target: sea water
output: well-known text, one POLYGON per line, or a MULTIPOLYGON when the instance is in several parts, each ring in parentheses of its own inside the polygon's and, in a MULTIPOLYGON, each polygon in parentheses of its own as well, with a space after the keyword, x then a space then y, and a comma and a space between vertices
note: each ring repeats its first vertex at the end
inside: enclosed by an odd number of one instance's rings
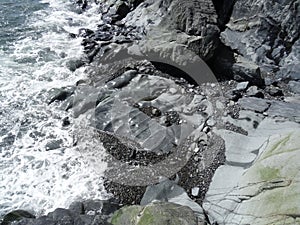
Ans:
POLYGON ((84 119, 80 121, 71 121, 71 125, 66 127, 62 126, 63 117, 72 116, 59 108, 59 102, 48 105, 47 98, 51 89, 72 85, 78 80, 85 77, 85 68, 83 67, 73 72, 68 69, 67 65, 69 61, 78 59, 82 56, 81 38, 70 38, 68 33, 77 33, 80 28, 95 28, 101 17, 97 5, 93 4, 83 13, 72 0, 1 0, 0 7, 0 218, 7 212, 17 209, 29 210, 37 215, 45 214, 59 207, 67 207, 73 201, 85 199, 102 199, 108 197, 103 188, 102 174, 106 166, 101 157, 102 146, 86 125, 84 119), (57 147, 49 151, 45 147, 51 143, 56 143, 57 147), (75 122, 83 125, 78 127, 74 126, 75 122), (80 135, 80 141, 74 141, 80 135))

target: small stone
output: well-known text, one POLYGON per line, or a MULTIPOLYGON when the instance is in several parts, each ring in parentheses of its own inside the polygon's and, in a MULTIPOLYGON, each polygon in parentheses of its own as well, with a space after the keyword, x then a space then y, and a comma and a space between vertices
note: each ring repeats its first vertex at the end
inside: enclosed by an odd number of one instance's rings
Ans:
POLYGON ((192 188, 192 194, 195 198, 196 197, 199 195, 200 189, 199 187, 196 187, 192 188))
POLYGON ((215 125, 216 123, 217 122, 213 119, 211 117, 208 121, 207 119, 207 125, 211 127, 215 125))
POLYGON ((238 83, 235 89, 237 91, 242 91, 246 90, 249 84, 248 80, 247 82, 244 82, 238 83))
POLYGON ((279 96, 283 96, 283 94, 282 90, 277 87, 276 87, 272 85, 272 86, 267 87, 266 90, 271 96, 275 97, 279 96))
POLYGON ((65 126, 63 127, 70 125, 70 122, 69 117, 65 117, 63 120, 62 126, 65 126))
POLYGON ((256 86, 252 86, 250 87, 249 87, 247 91, 247 95, 253 97, 264 98, 264 96, 262 92, 258 90, 258 87, 256 86))

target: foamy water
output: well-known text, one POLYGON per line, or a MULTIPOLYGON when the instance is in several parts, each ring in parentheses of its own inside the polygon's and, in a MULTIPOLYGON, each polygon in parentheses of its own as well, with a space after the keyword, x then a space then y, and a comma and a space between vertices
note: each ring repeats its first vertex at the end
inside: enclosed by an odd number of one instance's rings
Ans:
MULTIPOLYGON (((98 6, 94 5, 85 12, 79 14, 71 1, 57 0, 45 0, 41 1, 29 0, 18 3, 23 6, 25 21, 17 31, 13 33, 17 36, 0 47, 0 185, 0 216, 14 209, 22 209, 34 211, 38 215, 44 214, 58 207, 67 207, 73 201, 83 199, 100 199, 108 196, 103 188, 103 181, 101 177, 107 165, 102 161, 104 150, 101 144, 94 136, 94 131, 87 126, 87 122, 79 118, 67 127, 62 127, 62 119, 69 114, 59 109, 59 103, 47 104, 48 93, 51 88, 57 88, 74 84, 78 80, 85 77, 84 67, 72 72, 65 66, 69 60, 79 59, 82 55, 81 38, 73 39, 68 38, 68 32, 77 33, 81 27, 94 29, 102 16, 98 13, 98 6), (50 143, 59 143, 58 148, 46 152, 46 145, 50 143), (38 4, 37 9, 27 12, 29 4, 38 4), (73 145, 76 139, 77 145, 73 145)), ((2 18, 3 25, 6 20, 2 18)), ((8 29, 17 29, 12 27, 8 29)))

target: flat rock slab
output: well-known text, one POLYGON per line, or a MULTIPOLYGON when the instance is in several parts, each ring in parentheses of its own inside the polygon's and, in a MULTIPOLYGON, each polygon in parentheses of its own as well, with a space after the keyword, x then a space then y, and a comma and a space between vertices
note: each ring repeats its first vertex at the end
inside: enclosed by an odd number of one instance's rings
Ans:
POLYGON ((214 176, 208 192, 204 201, 203 208, 208 214, 211 222, 216 222, 219 224, 237 224, 241 225, 252 224, 264 225, 271 224, 298 224, 300 221, 298 216, 300 211, 300 192, 299 173, 300 143, 299 139, 300 133, 300 125, 293 122, 281 122, 266 118, 260 123, 256 130, 250 131, 248 136, 242 137, 233 133, 229 134, 223 131, 219 131, 226 144, 226 154, 229 156, 225 165, 218 168, 214 176), (252 157, 253 161, 246 161, 247 165, 243 160, 244 158, 251 159, 251 154, 256 157, 252 157), (235 138, 236 146, 234 143, 234 134, 235 138))

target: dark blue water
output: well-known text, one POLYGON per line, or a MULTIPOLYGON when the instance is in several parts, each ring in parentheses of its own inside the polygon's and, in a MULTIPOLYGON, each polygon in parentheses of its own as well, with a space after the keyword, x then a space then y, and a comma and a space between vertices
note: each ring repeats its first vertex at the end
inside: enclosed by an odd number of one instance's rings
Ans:
POLYGON ((29 32, 34 30, 27 26, 26 22, 33 12, 46 8, 48 4, 39 2, 38 0, 24 0, 26 1, 18 0, 2 0, 0 6, 1 4, 0 11, 0 31, 1 29, 0 38, 0 43, 1 49, 5 50, 9 49, 9 47, 13 45, 14 41, 25 38, 28 33, 29 32))
MULTIPOLYGON (((6 213, 15 209, 23 209, 32 211, 38 215, 46 213, 58 207, 66 207, 75 199, 100 198, 104 196, 100 175, 105 166, 97 161, 98 153, 89 150, 95 148, 92 141, 86 136, 81 145, 73 147, 74 136, 80 134, 81 130, 72 125, 67 128, 62 127, 62 119, 66 116, 71 116, 69 112, 60 110, 58 102, 48 106, 47 99, 52 89, 74 84, 78 80, 85 77, 84 67, 72 73, 66 66, 69 61, 82 57, 81 38, 71 40, 68 36, 69 32, 76 33, 82 27, 94 29, 102 16, 97 13, 97 6, 93 5, 88 11, 79 14, 75 4, 67 0, 1 0, 0 7, 0 159, 0 218, 6 213), (62 143, 52 151, 46 151, 46 145, 52 142, 62 143)), ((98 142, 95 146, 101 146, 98 142)))

